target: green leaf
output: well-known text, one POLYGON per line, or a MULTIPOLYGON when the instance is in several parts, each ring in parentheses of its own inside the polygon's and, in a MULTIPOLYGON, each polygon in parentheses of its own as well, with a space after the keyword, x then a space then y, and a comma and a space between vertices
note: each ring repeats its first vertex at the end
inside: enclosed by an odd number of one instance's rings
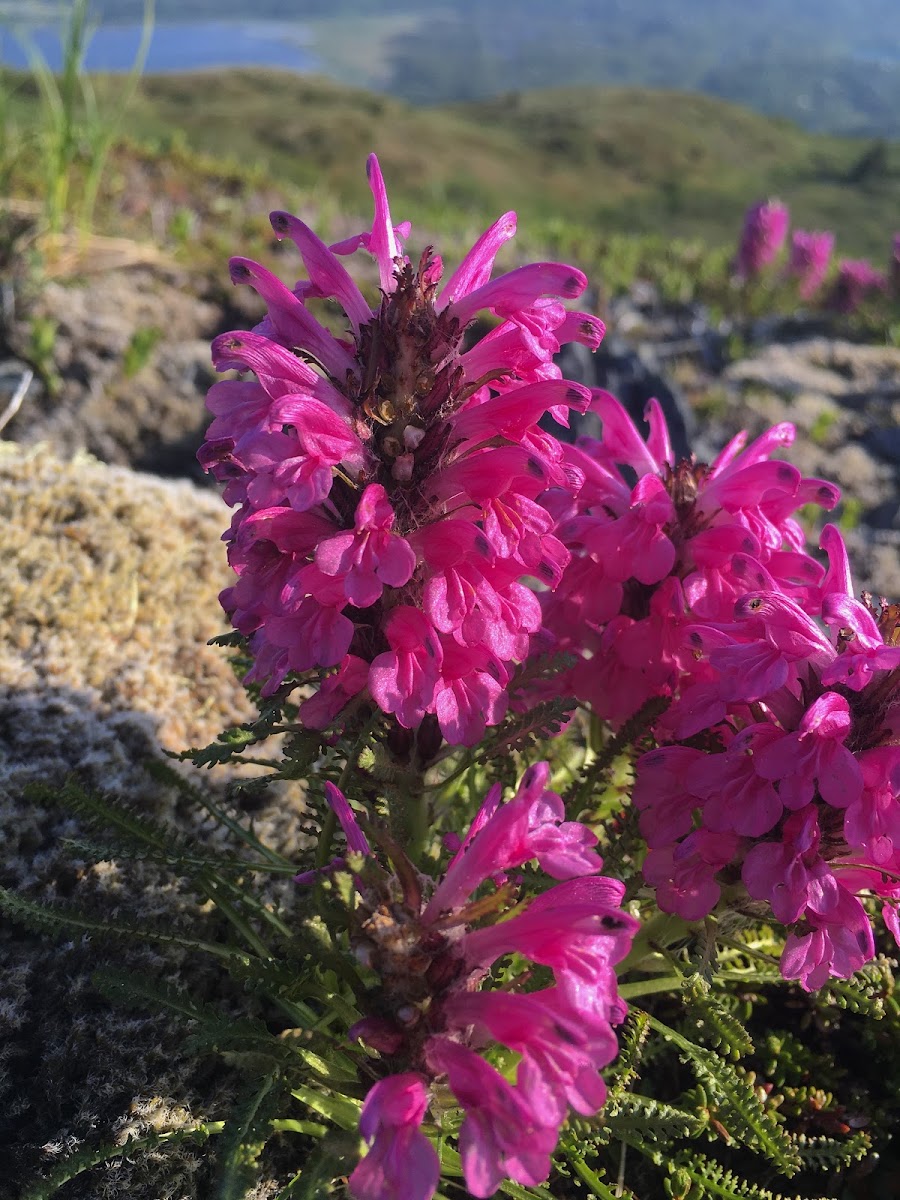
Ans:
POLYGON ((649 1020, 653 1029, 679 1050, 683 1058, 690 1063, 699 1081, 708 1091, 711 1101, 717 1107, 717 1114, 730 1136, 741 1141, 750 1148, 765 1155, 787 1175, 794 1174, 801 1167, 800 1154, 771 1112, 766 1109, 751 1084, 736 1066, 723 1059, 713 1051, 696 1044, 650 1015, 649 1020))
POLYGON ((707 1124, 706 1116, 643 1095, 629 1092, 622 1092, 610 1097, 596 1119, 608 1128, 613 1138, 621 1138, 631 1133, 636 1133, 644 1140, 669 1142, 676 1139, 692 1139, 697 1137, 707 1124))
POLYGON ((697 1195, 717 1200, 828 1200, 824 1197, 817 1198, 796 1196, 789 1198, 743 1179, 721 1164, 702 1155, 686 1151, 678 1154, 667 1162, 670 1172, 688 1176, 691 1181, 704 1189, 697 1195))
POLYGON ((280 1098, 280 1074, 276 1071, 266 1076, 262 1081, 256 1080, 235 1113, 226 1123, 219 1159, 220 1167, 217 1200, 244 1200, 248 1190, 258 1179, 258 1160, 272 1132, 272 1119, 280 1098))
POLYGON ((347 1130, 357 1130, 362 1106, 360 1101, 348 1097, 322 1093, 304 1085, 291 1089, 291 1094, 314 1111, 325 1117, 339 1128, 347 1130))
POLYGON ((144 1137, 130 1138, 122 1144, 108 1143, 95 1148, 82 1150, 63 1161, 45 1179, 36 1182, 20 1196, 20 1200, 51 1200, 62 1186, 94 1167, 120 1158, 185 1142, 204 1142, 211 1136, 224 1132, 224 1122, 213 1122, 186 1129, 148 1135, 144 1137))
POLYGON ((587 1164, 580 1156, 573 1151, 568 1151, 567 1160, 578 1177, 591 1188, 596 1200, 617 1200, 621 1197, 625 1200, 633 1200, 635 1194, 629 1189, 620 1191, 611 1189, 587 1164))
POLYGON ((727 1009, 724 997, 712 995, 708 981, 697 973, 683 980, 683 996, 690 1024, 695 1028, 704 1041, 735 1060, 752 1053, 754 1046, 746 1027, 727 1009))
POLYGON ((180 946, 208 953, 225 961, 249 962, 249 954, 234 947, 210 942, 145 926, 136 926, 125 924, 112 924, 106 919, 89 917, 77 911, 58 906, 33 902, 0 886, 0 910, 26 928, 38 933, 62 936, 74 931, 95 936, 99 939, 112 936, 180 946))

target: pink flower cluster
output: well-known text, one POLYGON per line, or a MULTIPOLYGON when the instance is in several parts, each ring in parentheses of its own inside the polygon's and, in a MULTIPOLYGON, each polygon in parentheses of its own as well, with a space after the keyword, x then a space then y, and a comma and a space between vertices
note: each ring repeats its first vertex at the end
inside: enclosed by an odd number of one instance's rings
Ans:
POLYGON ((747 210, 734 265, 737 275, 744 279, 753 278, 776 259, 783 246, 788 231, 789 215, 787 207, 777 200, 756 202, 747 210))
POLYGON ((794 466, 768 457, 793 439, 791 426, 777 426, 748 447, 739 435, 710 466, 674 461, 661 413, 651 401, 646 445, 614 398, 600 393, 591 404, 603 421, 602 441, 583 441, 569 452, 586 481, 575 505, 560 497, 558 535, 576 554, 545 614, 563 646, 582 655, 569 680, 597 714, 619 724, 654 696, 669 703, 653 730, 661 747, 639 759, 634 798, 649 849, 643 870, 661 908, 695 921, 712 911, 727 887, 729 904, 741 904, 741 889, 791 929, 781 965, 785 976, 817 989, 831 976, 848 977, 875 954, 871 926, 858 894, 863 889, 882 897, 887 925, 900 934, 895 902, 900 894, 900 609, 883 601, 880 610, 854 599, 846 551, 837 529, 827 525, 822 535, 828 569, 805 552, 803 531, 790 514, 810 501, 831 508, 838 490, 822 480, 803 479, 794 466))
MULTIPOLYGON (((758 278, 777 258, 788 235, 789 211, 779 200, 754 203, 746 212, 734 266, 737 277, 744 281, 758 278)), ((894 235, 888 275, 880 272, 867 260, 842 259, 838 264, 837 275, 821 301, 827 308, 846 314, 854 312, 874 293, 898 288, 900 235, 894 235)), ((832 232, 796 230, 792 234, 790 252, 784 273, 797 281, 799 296, 806 301, 812 300, 821 290, 828 274, 836 238, 832 232)))
POLYGON ((822 580, 802 602, 774 580, 737 598, 731 622, 694 624, 686 633, 707 675, 688 702, 674 705, 675 734, 684 739, 705 729, 704 746, 666 746, 642 758, 633 801, 642 811, 641 827, 651 849, 643 867, 662 908, 697 920, 718 902, 722 885, 741 881, 752 899, 763 902, 790 931, 782 959, 782 973, 811 990, 822 986, 830 976, 848 977, 874 956, 873 932, 859 893, 868 892, 882 899, 884 921, 900 941, 896 903, 900 891, 900 611, 884 602, 879 611, 853 598, 845 548, 836 528, 827 525, 821 538, 830 562, 822 580))
POLYGON ((805 535, 791 514, 809 502, 832 508, 839 499, 838 489, 823 480, 803 478, 797 468, 769 456, 793 442, 793 426, 777 425, 748 446, 744 433, 734 438, 711 465, 675 460, 662 411, 655 400, 648 405, 649 440, 645 443, 621 405, 611 394, 595 391, 590 409, 602 419, 602 439, 581 439, 565 451, 571 474, 584 480, 579 493, 556 491, 545 498, 558 518, 557 534, 574 556, 558 588, 545 604, 545 622, 563 648, 581 658, 566 681, 575 696, 590 703, 595 713, 618 727, 653 697, 680 698, 681 707, 696 705, 706 669, 685 633, 689 624, 701 621, 731 622, 735 600, 751 588, 777 584, 801 600, 815 589, 823 570, 804 551, 805 535))
MULTIPOLYGON (((367 1095, 359 1128, 372 1146, 350 1177, 350 1192, 359 1200, 429 1200, 438 1186, 438 1156, 420 1128, 427 1114, 432 1083, 446 1084, 465 1115, 457 1137, 468 1193, 487 1198, 507 1178, 529 1187, 546 1181, 561 1126, 570 1108, 589 1116, 603 1105, 606 1090, 598 1071, 615 1057, 618 1047, 612 1026, 625 1018, 612 966, 627 954, 638 923, 620 909, 624 885, 596 874, 603 864, 594 847, 597 839, 583 824, 565 821, 562 799, 546 789, 549 767, 543 762, 528 769, 513 800, 501 805, 499 785, 490 790, 469 831, 431 895, 423 894, 424 880, 390 848, 397 874, 361 868, 356 875, 357 899, 350 941, 357 958, 378 975, 379 985, 370 993, 371 1012, 350 1031, 381 1053, 394 1072, 376 1083, 367 1095), (485 988, 493 965, 511 953, 552 970, 554 984, 534 992, 485 988), (533 860, 558 883, 530 899, 520 898, 516 869, 533 860), (508 1065, 512 1054, 517 1060, 514 1082, 492 1062, 508 1065)), ((329 783, 329 799, 352 846, 369 848, 343 795, 329 783)))
POLYGON ((864 301, 874 292, 881 292, 885 290, 888 282, 886 276, 875 268, 866 260, 855 260, 843 259, 839 264, 837 277, 828 300, 829 307, 841 313, 849 314, 857 310, 864 301))
POLYGON ((495 254, 516 231, 515 213, 507 213, 485 232, 442 287, 442 261, 427 249, 416 268, 402 251, 408 225, 394 226, 377 159, 367 163, 376 216, 371 231, 328 247, 300 220, 283 212, 271 215, 275 234, 294 241, 310 277, 291 289, 255 261, 232 259, 232 279, 253 286, 268 305, 268 315, 253 331, 222 334, 212 345, 215 366, 256 376, 215 383, 207 402, 214 415, 199 461, 225 484, 225 499, 238 508, 226 537, 237 582, 221 595, 235 628, 247 636, 255 663, 247 678, 271 695, 287 681, 317 684, 317 691, 301 706, 300 719, 309 727, 327 729, 356 698, 370 699, 406 729, 416 728, 429 713, 449 743, 473 745, 507 711, 507 683, 541 625, 540 604, 522 579, 533 576, 553 588, 569 559, 537 497, 548 487, 566 485, 560 444, 537 425, 547 411, 565 425, 569 408, 585 409, 590 392, 561 378, 552 358, 566 341, 598 346, 604 325, 591 315, 567 311, 561 300, 577 297, 587 284, 582 272, 558 263, 533 263, 491 280, 495 254), (373 310, 339 259, 360 246, 376 259, 381 300, 373 310), (335 299, 347 315, 347 336, 335 337, 312 315, 310 301, 335 299), (464 341, 468 327, 486 309, 499 323, 473 345, 464 341))
POLYGON ((800 298, 808 301, 821 289, 828 271, 835 242, 835 234, 828 232, 811 232, 796 230, 792 235, 790 256, 787 268, 788 274, 797 278, 800 298))

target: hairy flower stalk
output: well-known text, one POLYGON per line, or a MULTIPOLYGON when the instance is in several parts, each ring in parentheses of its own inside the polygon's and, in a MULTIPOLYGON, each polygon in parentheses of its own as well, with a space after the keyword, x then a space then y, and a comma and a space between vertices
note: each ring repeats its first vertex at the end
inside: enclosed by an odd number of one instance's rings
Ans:
POLYGON ((380 1061, 366 1065, 387 1073, 369 1090, 359 1129, 371 1147, 349 1179, 356 1200, 387 1200, 399 1196, 428 1200, 438 1187, 439 1163, 430 1141, 419 1129, 433 1105, 432 1121, 446 1129, 448 1101, 463 1111, 458 1144, 469 1194, 489 1197, 507 1177, 526 1186, 542 1183, 550 1172, 550 1157, 569 1109, 590 1116, 604 1104, 605 1088, 598 1071, 618 1053, 613 1027, 625 1017, 612 966, 626 956, 638 923, 620 909, 624 885, 596 874, 602 866, 594 835, 582 823, 565 821, 562 800, 547 789, 549 766, 542 762, 528 769, 513 800, 501 805, 499 786, 493 787, 440 881, 421 876, 394 842, 373 831, 391 865, 387 871, 370 849, 343 795, 329 783, 327 796, 346 834, 355 884, 355 903, 350 915, 350 944, 358 962, 371 973, 367 1016, 349 1032, 380 1053, 380 1061), (552 971, 552 985, 529 991, 527 974, 505 988, 490 987, 492 966, 513 953, 552 971), (518 871, 532 859, 558 884, 529 897, 518 871))
POLYGON ((247 681, 261 684, 264 696, 302 682, 315 689, 300 707, 300 721, 319 730, 352 720, 362 704, 375 705, 403 730, 422 731, 426 742, 474 745, 507 711, 509 682, 541 626, 541 604, 524 579, 555 587, 569 559, 537 497, 550 486, 566 486, 567 470, 559 443, 537 424, 547 411, 566 424, 568 408, 586 409, 589 391, 561 379, 552 356, 571 339, 595 348, 604 333, 601 321, 563 307, 586 287, 582 272, 554 262, 524 266, 491 280, 494 257, 515 231, 515 214, 507 213, 485 232, 446 283, 441 260, 428 248, 416 265, 401 250, 407 226, 394 227, 377 159, 367 166, 376 209, 371 231, 328 248, 302 221, 285 213, 272 214, 274 232, 295 242, 310 278, 291 289, 250 259, 232 259, 232 279, 253 286, 268 305, 268 315, 253 331, 222 334, 212 345, 215 366, 256 376, 217 382, 207 401, 215 416, 199 459, 225 485, 224 498, 237 509, 226 539, 237 582, 222 594, 222 603, 255 658, 247 681), (372 309, 339 259, 361 246, 377 260, 381 301, 372 309), (348 335, 334 338, 312 315, 309 300, 334 298, 347 314, 348 335), (496 327, 470 346, 465 332, 485 309, 499 318, 496 327))

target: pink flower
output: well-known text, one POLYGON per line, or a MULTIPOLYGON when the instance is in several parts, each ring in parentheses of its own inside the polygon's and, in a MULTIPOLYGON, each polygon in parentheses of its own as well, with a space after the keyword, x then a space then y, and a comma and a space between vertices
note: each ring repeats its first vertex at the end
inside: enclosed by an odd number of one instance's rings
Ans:
POLYGON ((742 877, 752 897, 768 900, 777 919, 786 924, 791 924, 802 915, 809 901, 810 887, 813 881, 831 873, 819 854, 821 835, 815 808, 811 805, 790 816, 784 825, 781 842, 765 842, 752 847, 745 858, 742 870, 742 877))
POLYGON ((657 902, 663 911, 676 913, 690 921, 698 920, 710 913, 719 900, 721 889, 716 877, 721 868, 732 860, 738 845, 738 838, 732 833, 715 833, 701 828, 691 833, 682 841, 673 847, 650 850, 645 860, 643 868, 645 880, 657 888, 657 902))
MULTIPOLYGON (((594 849, 596 838, 583 824, 565 821, 561 798, 546 790, 549 766, 542 762, 527 770, 514 799, 503 805, 499 787, 492 788, 429 900, 426 880, 415 872, 395 845, 390 852, 395 875, 373 861, 355 875, 356 899, 351 918, 350 943, 356 957, 379 976, 375 1008, 349 1031, 406 1071, 375 1086, 366 1101, 360 1130, 373 1146, 350 1178, 352 1195, 368 1200, 433 1193, 430 1145, 418 1131, 428 1103, 427 1084, 445 1082, 440 1105, 455 1102, 463 1111, 459 1148, 468 1192, 475 1196, 491 1196, 505 1177, 530 1187, 545 1181, 550 1171, 550 1157, 569 1109, 590 1116, 602 1106, 606 1093, 600 1073, 618 1050, 613 1026, 625 1018, 613 966, 628 954, 638 923, 622 910, 623 884, 595 874, 603 864, 594 849), (493 962, 516 952, 553 968, 555 985, 519 995, 485 986, 493 962), (531 897, 519 895, 523 882, 507 873, 533 859, 561 883, 531 897), (502 1076, 480 1053, 496 1042, 520 1057, 514 1084, 502 1076), (395 1142, 403 1147, 410 1164, 390 1150, 395 1142)), ((341 821, 350 849, 372 854, 345 799, 337 789, 327 784, 327 800, 341 821)))
POLYGON ((841 260, 838 269, 838 275, 828 300, 828 306, 839 312, 847 314, 855 312, 866 299, 875 291, 883 291, 887 283, 885 276, 874 268, 867 260, 841 260))
POLYGON ((438 636, 422 613, 410 607, 392 609, 385 624, 385 632, 392 651, 377 656, 372 662, 369 673, 369 687, 373 696, 385 712, 395 713, 400 724, 407 728, 416 727, 431 706, 442 663, 442 648, 438 636))
POLYGON ((747 211, 735 262, 736 273, 743 279, 755 277, 776 258, 784 243, 788 231, 789 219, 788 209, 777 200, 754 203, 747 211))
POLYGON ((461 1158, 468 1192, 475 1197, 491 1197, 506 1176, 526 1186, 535 1186, 545 1181, 550 1173, 550 1157, 558 1138, 558 1126, 540 1122, 524 1097, 476 1053, 446 1038, 433 1038, 427 1046, 427 1064, 434 1073, 447 1075, 450 1088, 466 1112, 459 1139, 461 1158))
POLYGON ((691 765, 690 786, 703 801, 703 822, 713 832, 730 832, 753 838, 759 837, 773 828, 782 816, 784 803, 760 767, 760 750, 780 738, 777 731, 769 724, 753 724, 745 727, 731 742, 724 754, 702 755, 691 765))
POLYGON ((550 774, 548 763, 537 763, 525 772, 514 799, 499 809, 453 861, 426 909, 426 917, 436 917, 441 911, 454 908, 484 880, 494 873, 508 871, 536 858, 543 869, 555 879, 568 879, 598 870, 602 863, 595 850, 597 838, 582 823, 565 821, 565 809, 559 796, 545 789, 550 774))
POLYGON ((791 250, 787 271, 798 279, 798 288, 800 296, 805 300, 810 300, 821 287, 827 273, 835 241, 834 234, 827 232, 809 232, 798 230, 792 234, 791 250))
POLYGON ((329 727, 338 715, 367 685, 369 674, 369 664, 354 655, 347 655, 342 661, 337 672, 325 678, 318 692, 302 703, 299 707, 298 714, 303 724, 312 729, 324 729, 329 727))
POLYGON ((833 877, 825 876, 812 882, 809 888, 809 904, 806 915, 809 932, 792 931, 789 935, 781 958, 781 970, 785 979, 797 979, 805 990, 810 991, 823 987, 830 977, 848 978, 874 957, 875 950, 872 929, 865 911, 857 898, 839 886, 833 877))
POLYGON ((603 1105, 607 1091, 597 1068, 613 1060, 618 1050, 616 1038, 608 1024, 594 1025, 569 1008, 562 994, 550 988, 534 994, 513 994, 502 992, 457 993, 448 1003, 445 1010, 450 1020, 460 1028, 473 1028, 477 1037, 484 1036, 505 1045, 522 1057, 517 1073, 517 1081, 531 1110, 549 1125, 558 1127, 565 1119, 569 1107, 584 1115, 592 1115, 603 1105))
POLYGON ((417 1073, 404 1073, 382 1079, 372 1087, 366 1098, 360 1118, 360 1133, 372 1146, 349 1177, 350 1194, 359 1200, 431 1200, 439 1183, 440 1165, 437 1153, 429 1140, 419 1130, 428 1105, 426 1081, 417 1073))
POLYGON ((434 708, 441 731, 448 743, 474 746, 483 738, 486 726, 496 724, 506 709, 508 698, 504 685, 506 676, 502 665, 488 653, 473 651, 448 639, 443 642, 443 658, 440 677, 434 692, 434 708))
POLYGON ((604 331, 598 319, 563 307, 587 285, 583 273, 564 264, 538 263, 492 278, 495 254, 515 232, 515 214, 507 213, 481 236, 442 288, 442 261, 429 250, 414 265, 402 250, 409 225, 394 225, 379 165, 373 155, 366 166, 375 208, 372 229, 329 248, 299 219, 283 212, 271 214, 275 234, 294 242, 309 276, 292 289, 259 264, 239 257, 230 263, 233 281, 254 287, 269 309, 256 329, 223 334, 212 345, 217 369, 254 372, 255 380, 222 380, 211 389, 208 403, 215 416, 199 459, 225 486, 226 501, 240 506, 228 535, 231 562, 242 578, 222 596, 255 659, 247 681, 260 683, 266 695, 301 684, 326 687, 328 703, 301 708, 320 728, 346 708, 351 723, 357 719, 349 684, 364 686, 360 671, 343 672, 339 683, 324 683, 321 671, 349 658, 369 664, 368 693, 385 714, 410 730, 432 715, 449 741, 470 744, 506 714, 506 682, 528 654, 542 621, 540 603, 525 581, 533 576, 546 588, 557 585, 570 558, 538 498, 548 487, 569 487, 560 444, 538 426, 547 411, 565 423, 569 408, 586 409, 589 390, 562 380, 552 358, 568 340, 596 347, 604 331), (361 248, 376 259, 381 288, 373 308, 339 258, 361 248), (335 337, 308 311, 309 300, 334 299, 347 314, 348 337, 335 337), (502 320, 483 340, 465 349, 466 329, 485 308, 502 320), (460 648, 441 676, 441 633, 460 648), (292 536, 288 514, 310 516, 310 524, 292 536), (286 514, 262 523, 262 512, 286 514))
POLYGON ((543 495, 546 508, 557 515, 556 535, 573 556, 553 596, 544 597, 544 622, 557 638, 559 647, 582 657, 563 683, 601 717, 618 727, 653 697, 673 699, 665 723, 684 737, 724 718, 729 702, 756 700, 796 680, 812 644, 823 660, 833 658, 834 648, 801 606, 820 604, 822 568, 804 549, 792 512, 809 501, 831 508, 838 500, 837 489, 823 480, 804 479, 794 466, 768 457, 793 441, 793 426, 777 425, 748 446, 742 433, 710 465, 689 461, 676 462, 661 410, 654 401, 647 406, 650 437, 645 443, 618 401, 607 392, 596 391, 590 407, 603 421, 601 439, 581 439, 563 452, 570 475, 581 482, 576 497, 556 488, 543 495), (752 624, 746 598, 751 591, 782 596, 794 615, 752 624), (626 471, 637 474, 637 483, 625 482, 626 471))
POLYGON ((406 540, 390 532, 396 518, 382 485, 372 483, 363 494, 355 512, 355 531, 340 533, 318 543, 315 554, 316 564, 325 574, 342 578, 346 599, 356 607, 367 608, 380 598, 385 585, 401 587, 409 581, 416 567, 416 556, 406 540))
POLYGON ((849 706, 845 698, 833 692, 826 692, 807 709, 797 731, 772 740, 756 753, 755 769, 764 778, 779 781, 779 798, 786 807, 795 810, 803 807, 812 800, 817 785, 822 798, 834 807, 845 808, 861 796, 863 784, 861 770, 854 756, 843 744, 850 730, 851 722, 849 706))

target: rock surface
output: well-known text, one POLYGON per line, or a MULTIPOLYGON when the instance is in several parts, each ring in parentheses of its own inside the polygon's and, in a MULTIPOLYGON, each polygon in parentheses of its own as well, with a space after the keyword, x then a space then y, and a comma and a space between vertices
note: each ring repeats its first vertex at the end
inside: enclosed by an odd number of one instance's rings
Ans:
POLYGON ((857 587, 897 600, 900 596, 900 348, 859 344, 840 339, 815 337, 787 345, 769 346, 726 369, 723 378, 730 404, 727 414, 717 415, 713 422, 716 432, 745 424, 754 433, 777 421, 792 421, 799 434, 787 456, 807 475, 827 478, 842 487, 843 504, 834 517, 845 533, 857 587))
MULTIPOLYGON (((229 578, 218 536, 228 517, 219 498, 186 482, 165 481, 77 456, 62 463, 45 448, 0 443, 0 844, 4 845, 0 883, 40 902, 63 903, 105 922, 151 924, 170 931, 187 921, 194 936, 217 937, 220 919, 162 868, 121 857, 114 862, 67 847, 64 839, 108 843, 108 835, 53 799, 67 781, 126 800, 140 815, 162 821, 206 847, 233 846, 176 787, 147 775, 142 763, 159 756, 159 744, 174 750, 211 741, 221 729, 253 715, 224 650, 205 645, 223 626, 215 594, 229 578)), ((136 938, 120 942, 75 935, 59 944, 3 920, 0 935, 0 1015, 13 1034, 0 1048, 0 1143, 8 1149, 0 1165, 0 1197, 14 1197, 75 1150, 223 1116, 239 1083, 217 1060, 185 1053, 185 1027, 151 1010, 137 1013, 103 1001, 91 980, 96 969, 110 966, 159 983, 186 984, 240 1013, 253 1001, 229 990, 213 960, 177 947, 159 951, 136 938)), ((127 1196, 137 1200, 200 1200, 214 1189, 210 1155, 189 1142, 174 1149, 112 1161, 66 1185, 70 1200, 127 1196)), ((308 844, 306 812, 300 792, 280 789, 253 809, 256 832, 290 856, 308 844)), ((287 912, 298 899, 289 883, 278 891, 287 912)), ((274 1190, 272 1181, 257 1192, 259 1200, 274 1190)))

